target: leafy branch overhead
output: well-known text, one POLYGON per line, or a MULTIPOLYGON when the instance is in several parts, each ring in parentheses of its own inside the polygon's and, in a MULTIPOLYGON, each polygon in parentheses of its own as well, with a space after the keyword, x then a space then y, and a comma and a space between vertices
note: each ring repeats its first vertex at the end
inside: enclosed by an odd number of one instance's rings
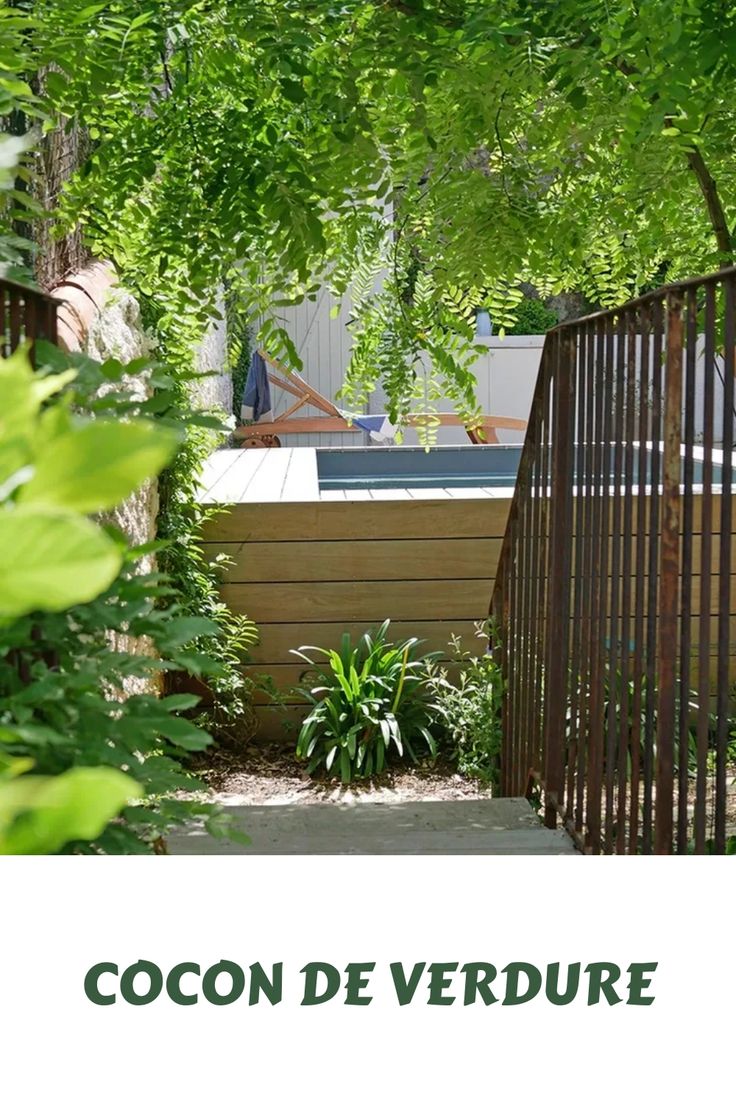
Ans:
POLYGON ((513 325, 520 281, 553 291, 573 289, 602 304, 625 298, 657 278, 711 267, 732 256, 736 185, 731 169, 736 12, 698 0, 579 0, 472 0, 404 5, 318 0, 229 0, 209 4, 119 1, 90 5, 83 0, 40 0, 25 14, 5 9, 2 17, 21 59, 2 86, 9 105, 43 117, 46 128, 71 119, 85 126, 92 140, 89 160, 64 193, 62 227, 80 223, 96 252, 114 259, 131 285, 156 302, 164 331, 182 335, 208 322, 223 278, 236 284, 275 355, 299 362, 273 304, 315 294, 325 281, 340 295, 361 270, 368 241, 391 275, 379 302, 373 296, 356 322, 362 338, 349 372, 348 393, 357 395, 372 385, 377 357, 395 415, 408 410, 422 354, 463 409, 471 408, 470 344, 457 325, 481 299, 503 328, 513 325), (436 310, 433 328, 414 315, 413 287, 419 271, 431 287, 436 310))

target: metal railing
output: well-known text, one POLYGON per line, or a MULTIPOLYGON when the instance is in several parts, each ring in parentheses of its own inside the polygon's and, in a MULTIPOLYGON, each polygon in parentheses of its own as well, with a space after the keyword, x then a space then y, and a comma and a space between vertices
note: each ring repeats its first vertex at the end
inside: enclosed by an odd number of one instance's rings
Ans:
POLYGON ((736 598, 732 553, 736 268, 660 289, 619 308, 560 325, 547 335, 491 604, 507 689, 503 709, 502 790, 508 796, 541 789, 546 825, 564 824, 582 848, 595 853, 724 853, 736 831, 733 683, 736 598))
POLYGON ((21 284, 0 278, 0 355, 8 357, 24 340, 33 341, 39 338, 55 343, 57 339, 56 318, 57 301, 44 293, 27 288, 21 284))

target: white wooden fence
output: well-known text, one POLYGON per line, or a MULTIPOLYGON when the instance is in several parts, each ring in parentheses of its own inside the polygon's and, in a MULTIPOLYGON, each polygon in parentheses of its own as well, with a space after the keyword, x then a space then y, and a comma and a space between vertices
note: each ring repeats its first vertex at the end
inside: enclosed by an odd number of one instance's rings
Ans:
MULTIPOLYGON (((347 322, 349 318, 349 295, 344 296, 338 316, 332 319, 329 314, 334 302, 325 288, 314 303, 307 301, 294 308, 279 310, 279 317, 293 340, 304 364, 304 379, 326 397, 342 405, 337 397, 350 356, 351 338, 347 322)), ((480 357, 474 367, 478 383, 477 394, 484 413, 526 419, 529 413, 544 337, 540 335, 479 339, 479 343, 487 346, 488 352, 480 357)), ((289 435, 282 443, 289 446, 342 447, 369 444, 368 435, 361 432, 346 433, 316 433, 289 435)), ((438 444, 463 444, 468 440, 462 428, 444 427, 439 430, 438 444)), ((291 396, 273 387, 274 413, 277 417, 294 400, 291 396)), ((370 398, 366 413, 381 413, 385 410, 384 396, 377 390, 370 398)), ((513 443, 524 439, 519 431, 499 430, 499 439, 503 442, 513 443)), ((417 431, 407 430, 403 440, 403 445, 417 445, 417 431)), ((443 412, 452 412, 452 403, 444 401, 438 408, 443 412)), ((315 414, 313 410, 305 408, 299 414, 315 414)))

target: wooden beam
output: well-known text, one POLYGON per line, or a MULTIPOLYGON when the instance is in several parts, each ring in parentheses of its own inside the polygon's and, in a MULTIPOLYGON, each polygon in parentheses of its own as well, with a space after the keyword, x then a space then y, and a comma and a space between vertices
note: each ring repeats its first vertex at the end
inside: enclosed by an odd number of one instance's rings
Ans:
MULTIPOLYGON (((349 423, 345 418, 337 416, 294 418, 282 416, 273 421, 238 427, 234 432, 236 439, 296 433, 325 432, 361 432, 359 425, 349 423)), ((485 416, 483 420, 483 427, 490 430, 505 429, 526 430, 527 423, 523 420, 498 416, 485 416)), ((457 414, 446 414, 430 415, 415 414, 407 416, 408 425, 417 425, 430 417, 443 426, 465 426, 462 420, 457 414)))
POLYGON ((316 416, 300 418, 278 418, 271 422, 262 422, 251 425, 237 427, 232 435, 237 439, 299 433, 322 432, 342 432, 359 431, 359 427, 348 424, 346 420, 340 417, 316 416))

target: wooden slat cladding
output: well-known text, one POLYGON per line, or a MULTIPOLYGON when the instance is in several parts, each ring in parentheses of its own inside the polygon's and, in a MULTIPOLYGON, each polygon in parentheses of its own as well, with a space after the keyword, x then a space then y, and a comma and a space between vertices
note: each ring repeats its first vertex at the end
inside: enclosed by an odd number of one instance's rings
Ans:
POLYGON ((369 582, 345 582, 293 583, 225 584, 221 589, 223 599, 236 613, 246 613, 259 624, 299 622, 341 624, 345 621, 382 622, 385 618, 411 620, 423 613, 433 620, 443 615, 449 619, 477 620, 485 618, 488 591, 493 579, 455 579, 442 578, 427 580, 384 580, 369 582))
MULTIPOLYGON (((306 644, 327 648, 338 647, 346 630, 356 642, 361 634, 390 618, 394 640, 416 637, 424 641, 423 650, 446 652, 452 635, 461 636, 467 649, 477 653, 485 646, 474 634, 474 622, 484 620, 506 522, 509 498, 409 498, 405 494, 396 499, 344 501, 239 503, 207 523, 203 553, 211 560, 222 554, 234 562, 223 570, 222 596, 233 610, 249 614, 260 627, 260 643, 253 649, 248 670, 254 677, 269 676, 289 700, 288 710, 268 706, 261 690, 255 696, 260 739, 291 741, 304 710, 293 691, 306 667, 290 650, 306 644)), ((222 484, 238 479, 232 467, 221 475, 222 484)))
MULTIPOLYGON (((299 663, 290 650, 306 644, 327 648, 339 646, 342 632, 350 632, 354 640, 380 622, 374 620, 361 622, 299 623, 259 624, 260 642, 251 652, 253 662, 259 664, 278 664, 299 663)), ((483 645, 474 635, 474 624, 472 619, 449 621, 432 620, 426 621, 392 621, 392 635, 396 640, 414 637, 424 641, 423 648, 429 651, 446 649, 452 635, 461 636, 468 651, 478 652, 483 645)))
MULTIPOLYGON (((461 636, 467 649, 479 653, 484 644, 474 636, 474 623, 485 618, 510 504, 510 497, 410 498, 398 491, 401 497, 385 499, 271 502, 240 502, 207 523, 203 548, 208 559, 226 556, 234 562, 223 570, 222 596, 233 609, 253 617, 260 629, 260 643, 252 652, 252 675, 269 675, 291 701, 287 713, 267 706, 263 694, 257 694, 260 739, 293 739, 285 720, 296 724, 303 711, 292 692, 306 667, 290 651, 308 643, 326 648, 339 647, 342 634, 348 630, 354 640, 389 617, 395 640, 415 636, 426 642, 423 648, 446 652, 451 635, 461 636)), ((718 600, 717 535, 707 551, 712 573, 711 608, 715 614, 718 600)), ((693 540, 694 596, 699 601, 700 537, 693 540)), ((238 475, 231 464, 219 474, 223 484, 238 484, 238 475)), ((700 533, 701 502, 694 499, 693 533, 700 533)), ((713 495, 714 528, 717 534, 720 521, 720 501, 713 495)), ((636 591, 633 575, 629 598, 633 602, 636 591)), ((736 595, 732 587, 732 608, 736 608, 736 595)), ((259 471, 251 464, 253 480, 259 471)), ((289 470, 298 471, 292 459, 289 470)))
MULTIPOLYGON (((387 618, 392 621, 392 637, 397 640, 415 636, 425 641, 424 650, 447 651, 451 635, 462 635, 466 648, 478 652, 484 644, 474 636, 474 622, 484 619, 506 521, 509 498, 459 499, 444 498, 392 500, 240 503, 208 522, 204 552, 209 559, 225 554, 234 564, 223 570, 222 596, 232 609, 249 614, 260 627, 260 643, 252 650, 252 676, 267 675, 295 703, 294 689, 306 667, 290 651, 304 644, 338 648, 344 631, 355 639, 387 618)), ((304 708, 294 704, 286 711, 267 706, 260 690, 256 697, 260 739, 293 739, 287 721, 297 724, 304 708)), ((234 477, 231 471, 223 473, 223 480, 234 477)))
POLYGON ((229 583, 250 583, 271 582, 275 579, 306 582, 432 579, 462 576, 467 579, 494 579, 502 540, 498 538, 461 538, 418 540, 365 541, 361 540, 317 541, 269 541, 215 544, 205 545, 207 556, 227 555, 234 562, 223 571, 223 581, 229 583))
MULTIPOLYGON (((501 538, 472 538, 452 537, 447 539, 420 540, 398 539, 385 542, 345 540, 319 541, 275 540, 209 543, 203 547, 208 558, 227 557, 234 562, 222 569, 222 581, 229 583, 256 583, 284 579, 304 582, 419 579, 442 578, 462 570, 462 577, 468 579, 495 578, 502 542, 501 538)), ((701 575, 701 534, 694 534, 692 544, 692 564, 694 574, 701 575)), ((709 542, 710 574, 718 575, 720 550, 717 538, 709 542)), ((648 574, 646 562, 643 574, 648 574)))
POLYGON ((345 501, 238 503, 207 522, 202 536, 205 543, 226 543, 250 541, 370 541, 411 539, 503 537, 510 501, 510 497, 461 499, 447 498, 345 501))

